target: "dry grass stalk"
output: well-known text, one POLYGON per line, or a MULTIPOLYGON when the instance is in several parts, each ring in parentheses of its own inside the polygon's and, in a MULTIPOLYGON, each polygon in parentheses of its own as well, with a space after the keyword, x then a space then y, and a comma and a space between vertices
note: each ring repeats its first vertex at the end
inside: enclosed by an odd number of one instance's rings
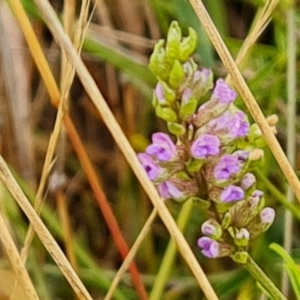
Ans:
MULTIPOLYGON (((279 0, 269 0, 271 1, 266 1, 264 7, 260 10, 258 12, 254 19, 253 24, 248 35, 243 43, 235 60, 236 65, 241 69, 243 69, 243 65, 250 52, 252 48, 271 20, 272 13, 278 4, 279 0)), ((231 79, 230 74, 228 74, 226 80, 229 84, 231 79)))
MULTIPOLYGON (((3 217, 2 212, 0 212, 0 228, 1 230, 0 239, 4 247, 15 274, 16 276, 17 283, 20 284, 24 291, 27 299, 39 299, 34 287, 28 274, 24 264, 22 261, 16 246, 11 236, 8 228, 3 217)), ((2 172, 0 176, 1 178, 2 172)))
POLYGON ((62 272, 70 284, 79 299, 85 300, 88 299, 92 299, 88 292, 73 269, 69 262, 47 228, 42 221, 26 197, 15 179, 12 174, 2 156, 0 156, 0 178, 6 187, 10 192, 17 202, 29 220, 39 238, 62 272))
POLYGON ((208 280, 191 250, 184 237, 180 231, 165 205, 161 200, 155 188, 148 178, 140 164, 135 153, 115 119, 103 97, 97 87, 94 81, 75 50, 70 40, 63 30, 59 22, 55 13, 49 3, 39 0, 35 0, 36 3, 42 15, 50 30, 68 57, 72 62, 76 69, 78 76, 90 97, 98 110, 120 149, 130 165, 153 203, 157 208, 159 214, 177 245, 180 252, 189 266, 203 291, 208 299, 218 299, 208 280))
POLYGON ((157 210, 158 209, 154 208, 143 227, 134 243, 129 252, 115 276, 111 285, 108 292, 107 293, 104 300, 109 300, 111 299, 116 288, 124 273, 125 273, 136 254, 141 244, 148 233, 150 229, 152 223, 156 217, 157 215, 157 210))
POLYGON ((232 78, 233 83, 237 91, 244 101, 249 111, 261 130, 265 139, 265 140, 277 161, 281 169, 292 188, 299 202, 300 202, 300 186, 299 181, 294 171, 279 144, 255 99, 241 74, 230 53, 212 21, 201 0, 189 0, 194 9, 199 19, 206 31, 228 72, 232 78))

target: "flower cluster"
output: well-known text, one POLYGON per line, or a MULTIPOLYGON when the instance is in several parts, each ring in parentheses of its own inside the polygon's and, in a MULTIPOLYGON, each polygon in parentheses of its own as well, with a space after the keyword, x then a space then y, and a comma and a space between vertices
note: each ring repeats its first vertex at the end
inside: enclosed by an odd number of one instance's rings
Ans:
POLYGON ((205 199, 209 207, 211 218, 203 223, 201 229, 204 236, 198 240, 198 244, 204 256, 212 258, 224 256, 230 256, 237 261, 241 261, 250 241, 258 235, 267 230, 274 220, 275 214, 273 209, 268 207, 264 208, 264 193, 256 188, 256 177, 248 170, 262 157, 263 151, 257 148, 262 144, 261 134, 256 125, 250 125, 244 112, 232 105, 238 94, 222 79, 218 79, 213 85, 213 75, 210 69, 199 70, 191 56, 195 49, 197 41, 195 30, 189 28, 189 37, 182 38, 181 30, 177 22, 172 22, 166 41, 162 40, 157 43, 150 60, 150 68, 158 79, 153 95, 153 103, 157 116, 166 121, 168 130, 173 135, 174 139, 167 134, 160 132, 152 134, 152 144, 147 147, 144 153, 138 154, 139 159, 150 179, 156 186, 162 198, 183 201, 191 198, 198 200, 205 199), (206 95, 212 90, 210 96, 206 95))

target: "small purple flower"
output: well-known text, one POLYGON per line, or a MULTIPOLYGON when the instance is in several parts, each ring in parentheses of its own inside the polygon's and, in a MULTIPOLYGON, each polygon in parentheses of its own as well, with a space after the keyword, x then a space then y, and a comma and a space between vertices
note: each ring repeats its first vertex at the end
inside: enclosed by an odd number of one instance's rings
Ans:
POLYGON ((236 174, 240 171, 241 167, 237 156, 231 155, 223 155, 214 169, 213 173, 216 180, 226 180, 230 178, 231 176, 236 174))
POLYGON ((216 83, 212 96, 213 99, 216 98, 221 102, 219 103, 227 104, 227 105, 233 102, 235 99, 237 95, 235 91, 228 86, 226 82, 222 79, 218 79, 216 82, 216 83))
POLYGON ((203 159, 203 158, 207 158, 209 156, 215 156, 219 154, 220 150, 220 142, 219 138, 213 135, 205 134, 203 134, 194 141, 191 146, 191 153, 194 158, 203 159))
POLYGON ((165 100, 164 92, 162 84, 158 82, 155 88, 155 95, 160 104, 163 104, 167 103, 166 98, 165 100))
POLYGON ((192 96, 193 94, 193 93, 192 89, 188 88, 185 88, 182 94, 181 101, 183 105, 187 103, 188 103, 188 102, 192 96))
POLYGON ((158 186, 158 190, 162 198, 163 197, 165 199, 173 198, 174 199, 179 199, 183 197, 183 192, 179 190, 175 184, 169 181, 164 181, 158 186))
POLYGON ((205 256, 209 258, 217 258, 220 252, 220 248, 219 243, 212 239, 208 237, 202 237, 198 239, 198 246, 202 249, 201 253, 205 256))
POLYGON ((273 208, 267 207, 263 209, 262 209, 260 213, 260 218, 262 223, 265 224, 272 224, 275 218, 275 212, 273 208))
POLYGON ((150 180, 154 180, 161 174, 162 170, 153 160, 148 154, 144 153, 140 153, 139 152, 138 157, 146 172, 150 180))
POLYGON ((245 194, 243 189, 237 186, 233 185, 230 185, 224 189, 221 193, 220 196, 220 200, 225 203, 229 203, 239 201, 243 199, 244 199, 245 194))
POLYGON ((241 185, 242 189, 247 190, 253 186, 256 182, 256 180, 255 176, 251 173, 246 173, 243 177, 241 181, 241 185))
POLYGON ((169 161, 175 158, 177 155, 176 147, 173 142, 168 135, 164 133, 158 132, 159 133, 154 133, 152 136, 152 140, 153 144, 149 145, 146 150, 147 154, 155 156, 158 160, 163 161, 169 161))
POLYGON ((233 115, 228 123, 229 134, 234 138, 241 138, 247 136, 249 132, 249 124, 246 120, 245 122, 245 115, 242 111, 238 111, 233 115))

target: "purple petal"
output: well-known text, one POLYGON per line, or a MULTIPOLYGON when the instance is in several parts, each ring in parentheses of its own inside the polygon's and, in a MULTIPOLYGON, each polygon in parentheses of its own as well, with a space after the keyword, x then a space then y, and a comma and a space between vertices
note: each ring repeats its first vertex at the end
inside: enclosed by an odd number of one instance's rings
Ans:
POLYGON ((173 198, 174 199, 178 199, 182 198, 183 194, 183 192, 179 190, 175 184, 169 181, 165 181, 159 185, 158 188, 160 195, 165 199, 173 198))
POLYGON ((153 160, 148 154, 144 153, 139 153, 138 156, 139 159, 147 174, 150 180, 152 180, 152 181, 156 179, 162 171, 162 170, 153 160))
POLYGON ((169 161, 176 157, 177 155, 176 147, 173 142, 167 134, 158 132, 158 133, 153 134, 152 137, 153 144, 149 145, 146 150, 146 154, 152 155, 156 157, 161 161, 169 161))
POLYGON ((224 129, 228 128, 228 123, 230 120, 230 113, 231 112, 227 111, 226 112, 222 114, 222 115, 215 119, 211 120, 208 124, 209 127, 213 128, 214 131, 224 130, 224 129))
POLYGON ((201 253, 205 256, 209 258, 216 258, 219 254, 219 246, 218 242, 215 241, 208 237, 202 237, 198 239, 198 246, 202 249, 201 253))
POLYGON ((220 160, 219 162, 214 169, 213 173, 216 180, 226 180, 228 179, 233 175, 237 174, 240 170, 241 169, 239 161, 237 156, 229 155, 223 155, 220 160))
POLYGON ((243 199, 245 195, 244 190, 239 187, 232 185, 230 185, 223 190, 220 196, 220 200, 223 202, 228 203, 238 201, 243 199))
POLYGON ((209 156, 215 156, 219 154, 220 150, 220 142, 219 138, 213 135, 205 134, 203 134, 195 140, 192 144, 191 149, 191 153, 194 158, 203 159, 203 158, 207 158, 209 156))
POLYGON ((228 86, 226 82, 222 79, 218 79, 216 82, 216 84, 213 93, 212 98, 216 98, 219 99, 220 102, 224 104, 228 104, 232 103, 235 99, 237 95, 235 91, 228 86))

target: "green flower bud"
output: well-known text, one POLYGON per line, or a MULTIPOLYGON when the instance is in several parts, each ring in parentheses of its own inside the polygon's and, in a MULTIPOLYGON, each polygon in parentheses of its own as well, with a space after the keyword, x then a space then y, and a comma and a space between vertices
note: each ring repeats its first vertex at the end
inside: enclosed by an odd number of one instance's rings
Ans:
POLYGON ((228 212, 227 211, 224 215, 221 226, 223 227, 221 228, 227 229, 230 225, 232 221, 232 218, 230 213, 228 212))
POLYGON ((237 229, 237 228, 230 227, 228 230, 228 231, 234 240, 235 245, 239 247, 243 247, 243 248, 248 246, 249 241, 250 237, 250 234, 248 230, 244 228, 237 229))
POLYGON ((161 86, 162 85, 165 98, 167 101, 172 103, 173 102, 176 100, 176 92, 171 88, 170 88, 168 84, 164 82, 161 82, 161 86))
POLYGON ((183 40, 180 44, 180 52, 179 57, 180 61, 184 62, 188 60, 188 59, 195 50, 197 43, 197 35, 196 31, 192 28, 188 27, 189 32, 189 36, 183 39, 183 40))
POLYGON ((175 59, 179 57, 179 53, 180 51, 179 49, 180 43, 182 36, 181 29, 177 21, 173 21, 170 25, 168 32, 167 40, 166 45, 166 60, 170 63, 172 64, 175 59))
POLYGON ((171 122, 172 123, 177 121, 177 116, 175 112, 169 107, 162 107, 162 106, 158 104, 155 109, 156 115, 167 122, 171 122))
POLYGON ((248 253, 245 251, 241 251, 237 252, 235 254, 231 255, 231 258, 236 262, 241 264, 245 264, 247 261, 248 257, 248 253))
POLYGON ((177 136, 181 136, 185 134, 186 130, 184 126, 180 124, 171 122, 169 122, 167 123, 168 131, 171 133, 177 136))
POLYGON ((193 92, 191 89, 187 88, 186 88, 183 93, 179 110, 179 117, 180 115, 181 119, 186 120, 193 115, 197 107, 197 101, 195 97, 193 96, 193 92))
POLYGON ((169 74, 169 79, 168 81, 172 88, 177 89, 180 85, 185 76, 184 69, 182 65, 178 59, 175 59, 174 63, 171 70, 169 74))
POLYGON ((160 78, 160 79, 165 80, 168 78, 171 68, 172 64, 168 64, 166 61, 166 53, 164 47, 164 40, 160 40, 154 47, 153 53, 152 54, 150 58, 149 67, 153 74, 160 78))

